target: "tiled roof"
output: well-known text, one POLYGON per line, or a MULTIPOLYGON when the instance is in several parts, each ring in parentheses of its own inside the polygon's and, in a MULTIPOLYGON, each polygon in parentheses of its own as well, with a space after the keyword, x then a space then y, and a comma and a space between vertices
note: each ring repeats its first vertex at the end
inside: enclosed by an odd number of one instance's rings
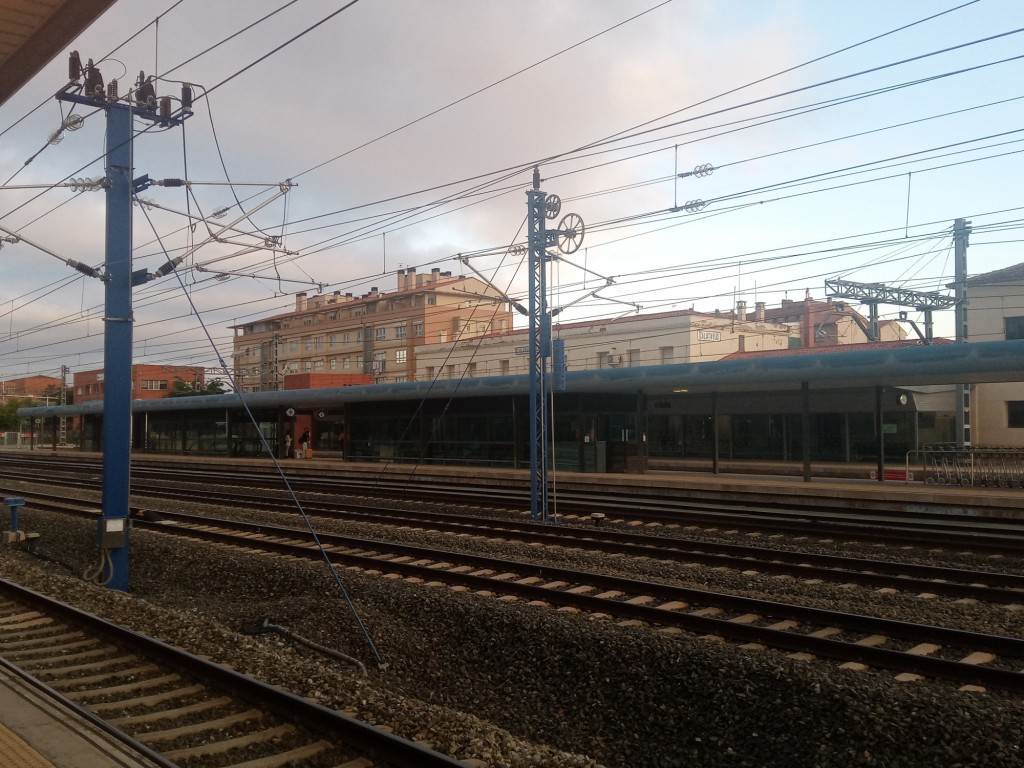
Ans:
POLYGON ((1024 263, 1023 263, 968 278, 966 282, 968 286, 977 285, 983 285, 1005 283, 1024 283, 1024 263))

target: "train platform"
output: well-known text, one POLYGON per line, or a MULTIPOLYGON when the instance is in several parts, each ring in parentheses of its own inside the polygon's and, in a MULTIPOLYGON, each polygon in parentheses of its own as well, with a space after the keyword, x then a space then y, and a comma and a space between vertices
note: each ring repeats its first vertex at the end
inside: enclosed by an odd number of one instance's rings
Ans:
POLYGON ((155 768, 158 764, 129 749, 74 712, 49 699, 0 665, 0 765, 4 768, 155 768))

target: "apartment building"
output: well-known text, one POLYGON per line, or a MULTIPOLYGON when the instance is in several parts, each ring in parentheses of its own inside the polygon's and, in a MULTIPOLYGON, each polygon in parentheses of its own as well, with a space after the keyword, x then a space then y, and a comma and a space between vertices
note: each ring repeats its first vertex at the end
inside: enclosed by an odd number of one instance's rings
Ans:
MULTIPOLYGON (((553 325, 552 336, 565 342, 567 371, 715 361, 736 353, 861 344, 868 341, 866 319, 840 302, 818 301, 808 297, 801 301, 784 300, 781 306, 770 310, 763 301, 755 303, 753 312, 747 312, 747 303, 739 300, 732 311, 707 313, 685 310, 553 325)), ((417 379, 423 380, 500 375, 524 374, 528 372, 528 336, 525 329, 512 332, 491 334, 478 339, 468 339, 423 345, 417 352, 417 379)), ((886 341, 902 340, 907 334, 895 323, 880 323, 879 334, 886 341)))
MULTIPOLYGON (((969 278, 966 283, 969 300, 967 306, 967 340, 971 342, 1024 339, 1024 263, 969 278)), ((973 445, 980 447, 1024 447, 1024 381, 975 384, 971 389, 970 410, 973 445)))
POLYGON ((251 392, 283 389, 284 376, 299 374, 359 374, 371 376, 374 383, 415 381, 417 350, 421 345, 511 331, 513 314, 506 300, 487 284, 473 277, 454 276, 437 268, 419 275, 413 267, 398 272, 395 292, 381 292, 375 287, 361 296, 340 293, 311 296, 297 293, 295 311, 234 326, 233 353, 236 385, 241 391, 251 392))

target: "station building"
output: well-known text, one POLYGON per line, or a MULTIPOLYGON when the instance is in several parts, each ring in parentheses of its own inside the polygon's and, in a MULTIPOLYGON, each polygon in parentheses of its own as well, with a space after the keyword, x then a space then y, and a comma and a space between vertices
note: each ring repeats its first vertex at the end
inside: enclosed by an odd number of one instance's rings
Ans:
MULTIPOLYGON (((877 460, 903 465, 909 453, 927 444, 955 441, 955 384, 968 382, 973 388, 974 445, 1024 446, 1024 309, 1024 266, 971 279, 970 344, 908 337, 900 323, 880 322, 876 330, 844 303, 806 298, 771 308, 756 303, 751 313, 741 301, 727 312, 700 313, 689 310, 554 326, 567 348, 566 390, 553 393, 551 408, 553 463, 561 470, 620 471, 711 464, 720 460, 857 463, 877 460)), ((529 407, 524 331, 512 331, 508 302, 481 283, 434 272, 422 277, 406 272, 394 294, 376 293, 350 300, 299 297, 295 312, 273 318, 273 332, 255 322, 238 328, 236 362, 263 354, 285 360, 284 374, 271 380, 249 371, 252 389, 240 392, 258 423, 250 424, 236 394, 135 403, 133 443, 135 450, 191 454, 257 455, 264 440, 282 456, 285 435, 310 427, 317 456, 363 461, 520 467, 528 465, 529 407), (373 369, 371 354, 405 349, 405 370, 373 369), (475 310, 484 306, 492 324, 472 325, 475 310), (275 344, 259 354, 251 348, 260 337, 275 344), (361 335, 343 347, 345 327, 361 335), (390 333, 404 322, 407 337, 390 333), (348 353, 350 379, 341 361, 348 353), (444 305, 439 316, 425 309, 444 305)), ((91 426, 91 448, 99 449, 100 402, 76 405, 91 426)))

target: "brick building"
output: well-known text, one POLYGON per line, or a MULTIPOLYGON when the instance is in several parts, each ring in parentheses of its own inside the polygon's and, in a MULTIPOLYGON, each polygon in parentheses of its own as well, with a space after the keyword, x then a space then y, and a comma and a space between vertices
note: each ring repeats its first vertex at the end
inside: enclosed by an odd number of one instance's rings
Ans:
MULTIPOLYGON (((182 381, 200 388, 205 385, 205 371, 204 367, 140 364, 132 366, 132 400, 149 400, 167 397, 174 391, 175 381, 182 381)), ((103 369, 88 370, 74 373, 74 395, 76 404, 103 399, 104 389, 103 383, 104 375, 103 369)))
POLYGON ((10 399, 27 399, 38 400, 44 397, 47 391, 59 393, 62 383, 61 378, 37 375, 19 378, 7 379, 0 381, 0 403, 5 403, 10 399))

